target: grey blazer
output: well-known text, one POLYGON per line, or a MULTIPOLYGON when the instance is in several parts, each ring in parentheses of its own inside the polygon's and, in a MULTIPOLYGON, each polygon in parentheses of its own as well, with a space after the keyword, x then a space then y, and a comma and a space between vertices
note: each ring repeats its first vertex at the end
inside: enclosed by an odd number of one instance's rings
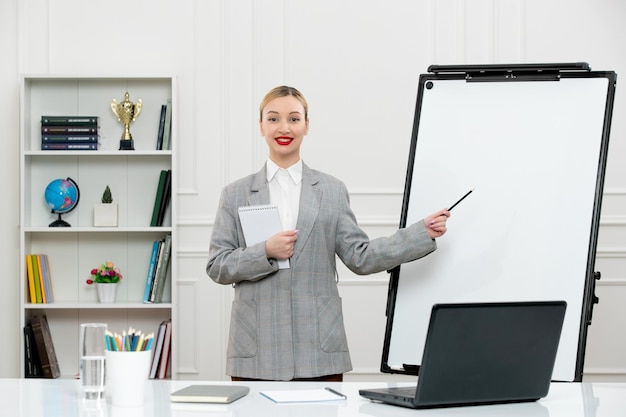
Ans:
POLYGON ((345 185, 334 177, 311 169, 304 164, 299 213, 297 224, 298 235, 289 269, 278 269, 277 262, 265 256, 264 242, 246 247, 237 209, 241 206, 267 204, 270 200, 265 167, 258 172, 234 182, 223 189, 211 238, 207 274, 216 282, 222 284, 234 284, 235 293, 231 314, 226 371, 227 375, 270 380, 287 380, 343 373, 352 369, 344 327, 341 302, 336 285, 336 254, 353 273, 363 275, 391 269, 399 264, 420 258, 437 249, 435 241, 429 237, 424 224, 420 221, 406 228, 400 229, 391 236, 371 240, 358 225, 349 204, 349 197, 345 185))

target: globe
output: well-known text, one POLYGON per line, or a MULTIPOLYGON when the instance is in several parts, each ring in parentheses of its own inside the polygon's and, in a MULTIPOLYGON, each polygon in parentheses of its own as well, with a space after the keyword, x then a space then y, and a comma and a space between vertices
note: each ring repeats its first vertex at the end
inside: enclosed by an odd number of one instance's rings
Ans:
POLYGON ((69 177, 65 179, 56 179, 52 181, 47 185, 44 196, 46 202, 52 213, 58 214, 58 218, 48 226, 52 227, 69 227, 70 224, 61 219, 61 215, 69 212, 75 208, 78 203, 80 195, 78 186, 74 180, 69 177))

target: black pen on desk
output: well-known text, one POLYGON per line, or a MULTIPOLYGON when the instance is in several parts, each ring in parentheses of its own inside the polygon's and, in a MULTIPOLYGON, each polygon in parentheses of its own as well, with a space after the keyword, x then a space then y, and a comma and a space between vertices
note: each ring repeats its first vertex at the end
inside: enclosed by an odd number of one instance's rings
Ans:
POLYGON ((345 399, 347 399, 347 396, 329 387, 325 387, 325 391, 326 390, 345 399))
POLYGON ((472 189, 469 191, 462 197, 457 201, 450 207, 449 206, 448 211, 450 211, 457 205, 462 201, 471 193, 475 190, 473 189, 472 189))

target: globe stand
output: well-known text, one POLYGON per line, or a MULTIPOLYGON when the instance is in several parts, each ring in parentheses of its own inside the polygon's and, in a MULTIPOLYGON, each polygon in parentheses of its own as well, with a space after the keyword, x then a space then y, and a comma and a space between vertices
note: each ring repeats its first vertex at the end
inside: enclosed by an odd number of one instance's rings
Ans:
POLYGON ((49 227, 71 227, 71 225, 67 222, 61 219, 61 213, 58 213, 58 219, 49 224, 49 227))

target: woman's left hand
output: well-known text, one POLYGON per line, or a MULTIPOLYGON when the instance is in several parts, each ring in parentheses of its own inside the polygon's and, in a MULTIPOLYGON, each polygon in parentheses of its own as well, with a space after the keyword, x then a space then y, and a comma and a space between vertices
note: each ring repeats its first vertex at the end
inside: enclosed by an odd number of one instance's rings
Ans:
POLYGON ((428 216, 424 218, 424 222, 428 233, 430 237, 434 239, 442 236, 446 233, 447 229, 446 222, 450 215, 450 213, 447 209, 443 209, 439 211, 428 216))

